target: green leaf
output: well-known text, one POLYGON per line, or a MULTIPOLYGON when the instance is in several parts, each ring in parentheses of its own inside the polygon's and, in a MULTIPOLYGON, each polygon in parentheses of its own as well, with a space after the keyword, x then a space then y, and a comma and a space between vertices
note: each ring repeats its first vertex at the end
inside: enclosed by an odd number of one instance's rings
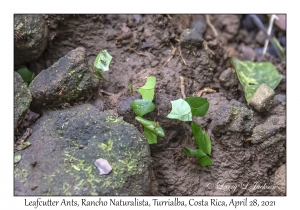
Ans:
POLYGON ((22 144, 18 145, 16 149, 19 151, 24 149, 31 145, 31 143, 29 142, 23 142, 22 144))
POLYGON ((21 76, 24 81, 24 82, 28 83, 32 81, 35 75, 35 74, 28 69, 29 68, 24 67, 22 68, 21 68, 17 71, 21 76))
POLYGON ((152 101, 154 97, 154 89, 156 82, 156 78, 153 76, 151 76, 147 78, 147 81, 145 85, 138 89, 138 92, 143 96, 141 97, 145 100, 152 101))
POLYGON ((22 158, 21 155, 17 155, 15 156, 14 157, 14 163, 18 163, 21 159, 22 158))
POLYGON ((207 133, 206 134, 203 130, 204 140, 206 143, 205 142, 206 147, 207 148, 203 149, 203 152, 206 154, 210 155, 211 153, 211 148, 212 150, 211 146, 211 142, 210 138, 207 133))
POLYGON ((189 157, 195 157, 197 155, 198 151, 199 150, 193 150, 186 147, 183 147, 183 152, 189 157))
POLYGON ((131 80, 128 80, 128 86, 131 94, 132 93, 133 95, 133 89, 132 85, 131 80))
POLYGON ((155 105, 150 101, 146 100, 135 100, 131 102, 130 106, 133 110, 135 114, 141 117, 146 114, 151 112, 155 109, 155 105))
POLYGON ((280 75, 273 64, 269 62, 258 62, 258 63, 247 61, 241 61, 237 59, 233 58, 231 58, 231 62, 233 65, 237 73, 240 83, 242 84, 245 95, 246 100, 249 101, 258 88, 261 84, 265 84, 270 87, 270 88, 275 89, 277 85, 278 85, 282 78, 282 75, 280 75))
POLYGON ((94 67, 99 70, 99 69, 103 71, 107 71, 109 70, 109 66, 112 59, 112 57, 106 50, 102 50, 97 56, 94 62, 94 67))
POLYGON ((212 161, 211 160, 202 150, 198 149, 197 157, 196 155, 198 161, 202 167, 209 166, 213 165, 212 164, 212 161))
POLYGON ((285 58, 285 54, 284 50, 277 39, 274 37, 273 40, 280 53, 283 58, 285 58))
POLYGON ((152 132, 146 128, 144 128, 144 135, 147 140, 149 144, 156 144, 157 142, 157 135, 152 132))
POLYGON ((145 129, 147 129, 155 134, 160 137, 165 137, 164 131, 163 131, 162 127, 158 124, 156 122, 147 120, 142 118, 143 117, 136 116, 135 119, 144 126, 145 129))
POLYGON ((192 122, 191 124, 192 132, 193 136, 198 147, 201 150, 206 154, 211 154, 211 144, 209 136, 203 131, 201 126, 196 123, 192 122))
POLYGON ((95 73, 101 80, 105 80, 105 79, 101 73, 100 73, 99 69, 95 69, 95 73))
POLYGON ((177 100, 171 101, 172 106, 172 110, 171 111, 167 116, 167 118, 173 119, 177 119, 183 121, 192 121, 192 114, 190 105, 184 100, 183 99, 179 99, 177 100))
POLYGON ((189 97, 184 100, 190 105, 192 114, 194 116, 199 116, 204 117, 207 112, 209 107, 209 103, 206 99, 199 97, 189 97))
MULTIPOLYGON (((191 124, 192 132, 194 138, 197 145, 199 149, 203 149, 203 131, 201 126, 196 123, 192 122, 191 124)), ((205 145, 204 146, 205 148, 205 145)))

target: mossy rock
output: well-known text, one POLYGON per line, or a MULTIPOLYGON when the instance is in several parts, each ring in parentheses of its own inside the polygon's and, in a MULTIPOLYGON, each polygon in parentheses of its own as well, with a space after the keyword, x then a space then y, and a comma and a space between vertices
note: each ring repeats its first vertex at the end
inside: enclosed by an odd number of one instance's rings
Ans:
POLYGON ((31 92, 33 97, 32 105, 31 106, 31 110, 40 113, 43 109, 50 108, 57 108, 61 107, 66 103, 72 103, 88 99, 89 98, 97 93, 97 89, 100 81, 97 77, 93 72, 89 70, 87 59, 86 50, 82 46, 71 51, 65 56, 61 58, 50 67, 44 70, 37 75, 34 79, 29 86, 31 92))
POLYGON ((26 84, 18 73, 14 72, 14 129, 16 129, 19 124, 24 116, 25 116, 26 112, 28 109, 32 100, 31 94, 26 84))
POLYGON ((24 64, 35 60, 41 56, 47 45, 48 32, 48 28, 46 22, 43 18, 43 16, 38 14, 15 14, 14 17, 14 64, 17 65, 24 64))
POLYGON ((22 159, 15 168, 14 172, 15 184, 15 195, 129 195, 151 195, 150 175, 152 171, 149 146, 144 138, 136 128, 132 125, 127 123, 122 120, 104 112, 99 112, 93 105, 86 104, 64 110, 50 111, 46 112, 36 123, 33 127, 33 132, 28 140, 31 144, 31 146, 22 151, 15 153, 22 155, 22 159), (94 164, 95 160, 101 158, 106 159, 112 167, 112 171, 107 175, 100 175, 98 169, 94 164))

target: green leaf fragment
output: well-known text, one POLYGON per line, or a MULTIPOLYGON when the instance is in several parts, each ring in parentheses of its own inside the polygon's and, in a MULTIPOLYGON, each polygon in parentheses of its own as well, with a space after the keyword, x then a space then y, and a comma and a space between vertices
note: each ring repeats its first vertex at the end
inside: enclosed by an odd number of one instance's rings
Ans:
POLYGON ((285 54, 284 50, 277 39, 274 37, 273 40, 280 53, 283 58, 285 58, 285 54))
POLYGON ((157 142, 157 135, 152 132, 146 128, 144 128, 144 135, 147 140, 149 144, 156 144, 157 142))
POLYGON ((147 129, 153 133, 160 137, 165 137, 164 131, 163 131, 162 127, 158 124, 156 122, 147 120, 142 118, 143 117, 136 116, 135 119, 144 126, 145 129, 147 129))
POLYGON ((151 112, 155 109, 155 105, 150 101, 146 100, 135 100, 131 102, 130 106, 133 110, 135 114, 141 117, 146 114, 151 112))
POLYGON ((31 143, 29 142, 25 142, 21 143, 20 145, 18 145, 16 149, 19 151, 24 149, 31 145, 31 143))
POLYGON ((14 162, 15 164, 19 162, 21 159, 22 158, 21 155, 18 155, 14 156, 14 162))
POLYGON ((183 99, 179 99, 177 100, 171 101, 172 106, 172 110, 171 111, 167 116, 167 118, 173 119, 177 119, 183 121, 192 121, 192 114, 190 105, 184 100, 183 99))
POLYGON ((198 151, 199 150, 188 149, 190 148, 184 147, 183 148, 183 152, 189 157, 195 157, 197 155, 198 151))
POLYGON ((210 138, 207 133, 206 134, 203 130, 204 139, 206 147, 207 148, 203 149, 203 152, 206 154, 210 155, 211 153, 211 148, 212 150, 211 146, 211 142, 210 138))
POLYGON ((147 81, 145 85, 138 89, 138 92, 143 96, 141 97, 145 100, 152 101, 154 97, 154 89, 156 82, 156 78, 153 76, 149 76, 147 79, 147 81))
POLYGON ((97 70, 96 68, 95 73, 101 80, 105 80, 105 79, 98 69, 97 70))
POLYGON ((237 73, 240 83, 242 84, 245 95, 246 100, 249 101, 258 88, 261 84, 265 84, 270 87, 270 88, 275 89, 280 82, 282 78, 282 75, 280 75, 273 64, 269 62, 256 62, 258 63, 247 61, 241 61, 237 59, 233 58, 231 58, 231 62, 235 69, 237 73))
POLYGON ((133 90, 132 84, 131 80, 128 80, 128 86, 131 94, 132 92, 132 95, 134 91, 133 90))
POLYGON ((35 74, 28 69, 29 68, 24 67, 22 68, 21 68, 17 71, 21 76, 24 82, 28 83, 32 81, 35 75, 35 74))
POLYGON ((207 112, 209 107, 209 103, 206 99, 199 97, 189 97, 184 100, 190 105, 192 114, 194 116, 199 116, 204 117, 207 112))
POLYGON ((202 167, 209 166, 213 165, 212 164, 212 161, 211 160, 202 150, 198 150, 197 156, 196 157, 198 161, 202 167))
POLYGON ((211 144, 209 136, 203 131, 201 126, 196 123, 192 122, 191 124, 192 132, 193 136, 198 147, 201 150, 206 154, 211 154, 211 144))
POLYGON ((106 71, 110 70, 109 69, 109 66, 111 61, 113 57, 106 51, 108 50, 102 50, 97 56, 94 62, 94 67, 99 70, 106 71))

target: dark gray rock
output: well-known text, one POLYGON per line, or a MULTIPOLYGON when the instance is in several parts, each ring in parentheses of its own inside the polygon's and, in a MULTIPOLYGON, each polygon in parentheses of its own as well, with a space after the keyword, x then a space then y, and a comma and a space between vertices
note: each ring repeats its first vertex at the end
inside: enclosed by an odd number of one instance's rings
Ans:
POLYGON ((265 40, 266 42, 267 37, 263 31, 261 29, 257 34, 255 38, 258 44, 261 44, 259 45, 264 46, 265 40))
POLYGON ((206 20, 205 15, 193 15, 192 17, 191 24, 191 28, 196 30, 202 37, 207 28, 206 20))
POLYGON ((90 71, 88 65, 86 57, 86 51, 83 47, 79 47, 74 50, 70 51, 67 55, 61 58, 49 68, 43 71, 34 78, 29 87, 33 97, 31 108, 34 112, 39 112, 46 107, 49 108, 60 107, 64 105, 62 104, 68 103, 79 102, 77 101, 88 99, 97 93, 97 89, 100 81, 97 76, 90 71))
POLYGON ((225 89, 229 89, 238 84, 238 78, 236 73, 234 69, 230 68, 227 68, 226 70, 222 72, 219 78, 220 83, 225 89))
POLYGON ((203 41, 204 41, 202 35, 195 29, 185 29, 181 34, 180 39, 181 47, 189 49, 190 49, 194 48, 192 47, 201 48, 203 41))
POLYGON ((42 54, 45 49, 47 44, 48 34, 48 28, 44 19, 42 15, 37 14, 31 15, 20 14, 16 14, 14 17, 14 64, 17 65, 24 64, 37 59, 42 54))
POLYGON ((135 127, 109 114, 103 112, 99 112, 96 108, 89 104, 85 104, 68 109, 45 112, 32 128, 33 131, 28 140, 32 145, 24 150, 15 153, 22 155, 22 159, 14 169, 14 191, 15 195, 33 195, 37 196, 48 195, 140 195, 151 195, 151 188, 150 177, 152 168, 149 147, 148 143, 135 127), (112 171, 107 175, 99 175, 99 171, 94 162, 100 158, 107 160, 112 167, 112 171))
POLYGON ((221 35, 225 36, 228 40, 232 39, 237 35, 240 28, 240 19, 238 15, 222 14, 224 15, 214 15, 215 20, 214 21, 213 23, 216 28, 220 33, 221 31, 221 35))
POLYGON ((274 90, 265 84, 261 84, 249 101, 249 104, 253 106, 258 112, 268 111, 272 106, 273 102, 273 97, 274 99, 275 94, 274 90))
POLYGON ((250 61, 254 61, 256 56, 256 53, 254 49, 246 45, 242 44, 239 46, 239 50, 242 54, 242 58, 240 59, 250 61))
POLYGON ((14 129, 16 129, 19 124, 22 120, 26 113, 29 107, 32 100, 32 97, 30 92, 27 86, 20 75, 16 72, 14 72, 14 129))
POLYGON ((274 98, 273 105, 276 106, 279 104, 284 105, 286 105, 286 95, 280 94, 278 94, 274 96, 274 98))

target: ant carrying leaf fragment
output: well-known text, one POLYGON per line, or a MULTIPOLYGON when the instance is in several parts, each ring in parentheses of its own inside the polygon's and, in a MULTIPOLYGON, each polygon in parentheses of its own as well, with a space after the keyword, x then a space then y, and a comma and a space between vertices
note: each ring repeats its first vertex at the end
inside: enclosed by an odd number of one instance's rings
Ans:
POLYGON ((102 50, 97 56, 94 62, 94 65, 95 73, 100 79, 104 80, 104 78, 100 72, 100 70, 104 71, 108 71, 109 70, 109 66, 111 61, 113 57, 106 51, 108 50, 102 50))

